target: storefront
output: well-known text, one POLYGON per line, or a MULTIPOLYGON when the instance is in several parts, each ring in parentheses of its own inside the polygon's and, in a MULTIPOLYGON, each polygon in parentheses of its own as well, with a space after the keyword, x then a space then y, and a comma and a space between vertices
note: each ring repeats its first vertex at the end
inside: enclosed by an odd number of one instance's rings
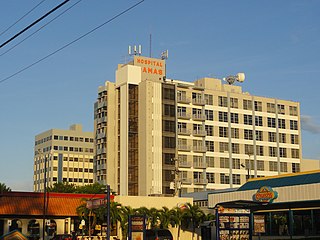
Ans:
POLYGON ((210 194, 208 197, 209 208, 215 209, 217 216, 217 239, 293 239, 297 238, 320 239, 320 171, 309 172, 271 177, 252 179, 237 190, 233 192, 214 194, 210 194), (249 220, 249 227, 247 230, 247 225, 245 220, 249 220), (248 230, 249 238, 246 234, 248 230))

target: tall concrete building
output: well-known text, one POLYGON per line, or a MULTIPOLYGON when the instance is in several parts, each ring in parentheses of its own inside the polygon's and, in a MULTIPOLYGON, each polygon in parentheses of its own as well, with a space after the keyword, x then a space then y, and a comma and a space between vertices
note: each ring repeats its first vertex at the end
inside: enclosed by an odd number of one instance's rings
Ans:
POLYGON ((77 185, 93 184, 93 152, 94 141, 92 132, 83 132, 81 124, 75 124, 70 126, 69 130, 53 129, 43 132, 35 137, 34 158, 34 173, 33 177, 34 181, 33 186, 34 191, 39 192, 44 190, 45 183, 49 187, 58 182, 66 182, 77 185))
POLYGON ((112 189, 123 195, 147 195, 172 194, 178 189, 183 193, 188 192, 237 187, 246 182, 248 177, 268 176, 300 171, 301 148, 300 111, 298 102, 255 96, 243 91, 241 86, 225 84, 219 79, 203 78, 191 83, 167 78, 165 60, 144 57, 136 55, 130 63, 118 65, 115 83, 108 81, 98 89, 98 98, 94 108, 95 134, 95 154, 94 169, 96 181, 110 184, 112 189))

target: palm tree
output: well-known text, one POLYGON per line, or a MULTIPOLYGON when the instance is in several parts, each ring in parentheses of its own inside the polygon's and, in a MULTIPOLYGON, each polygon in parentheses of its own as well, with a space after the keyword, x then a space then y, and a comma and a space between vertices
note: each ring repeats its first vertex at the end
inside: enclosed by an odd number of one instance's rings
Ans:
POLYGON ((180 233, 181 227, 183 222, 186 209, 182 209, 179 207, 175 207, 175 208, 171 210, 171 218, 172 222, 171 224, 172 226, 177 225, 178 229, 177 234, 177 239, 179 240, 180 238, 180 233))
POLYGON ((167 207, 162 207, 162 209, 158 211, 160 223, 160 228, 162 229, 166 229, 168 228, 170 223, 171 223, 172 215, 171 209, 170 211, 167 207))
POLYGON ((124 206, 120 208, 120 224, 122 235, 122 239, 126 239, 127 237, 128 229, 128 225, 129 215, 131 215, 135 213, 135 210, 129 206, 124 206))
POLYGON ((184 217, 190 224, 191 222, 192 232, 192 240, 193 238, 194 240, 195 230, 203 220, 205 215, 202 210, 201 210, 199 206, 195 205, 190 204, 192 203, 187 203, 187 205, 188 209, 184 213, 184 217))
POLYGON ((150 224, 150 228, 154 228, 158 226, 159 220, 159 213, 158 209, 154 208, 150 208, 148 214, 148 216, 147 216, 149 219, 150 224))
POLYGON ((3 194, 1 193, 11 192, 11 191, 10 187, 7 187, 6 184, 2 183, 0 183, 0 193, 3 194))

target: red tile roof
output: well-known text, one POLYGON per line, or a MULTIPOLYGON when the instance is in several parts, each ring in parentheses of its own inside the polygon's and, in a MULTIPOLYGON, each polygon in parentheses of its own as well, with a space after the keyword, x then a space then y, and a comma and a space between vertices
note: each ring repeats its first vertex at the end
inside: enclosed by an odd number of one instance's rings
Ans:
MULTIPOLYGON (((4 215, 27 216, 27 215, 38 216, 43 215, 44 193, 24 192, 9 192, 7 193, 0 194, 0 215, 4 215)), ((48 205, 47 210, 47 216, 59 216, 63 217, 67 216, 71 217, 73 216, 77 216, 76 209, 82 203, 81 200, 84 199, 100 199, 105 197, 105 194, 83 194, 61 193, 47 193, 47 201, 48 205)))

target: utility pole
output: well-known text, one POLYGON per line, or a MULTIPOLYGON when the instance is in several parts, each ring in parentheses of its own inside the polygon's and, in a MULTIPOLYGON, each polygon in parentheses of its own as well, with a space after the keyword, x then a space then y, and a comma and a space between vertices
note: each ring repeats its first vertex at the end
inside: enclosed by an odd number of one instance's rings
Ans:
POLYGON ((106 191, 107 189, 107 235, 106 233, 107 237, 107 240, 110 240, 111 230, 110 232, 111 228, 110 223, 111 225, 110 218, 110 193, 111 195, 110 190, 110 185, 107 184, 106 188, 107 187, 106 191))

